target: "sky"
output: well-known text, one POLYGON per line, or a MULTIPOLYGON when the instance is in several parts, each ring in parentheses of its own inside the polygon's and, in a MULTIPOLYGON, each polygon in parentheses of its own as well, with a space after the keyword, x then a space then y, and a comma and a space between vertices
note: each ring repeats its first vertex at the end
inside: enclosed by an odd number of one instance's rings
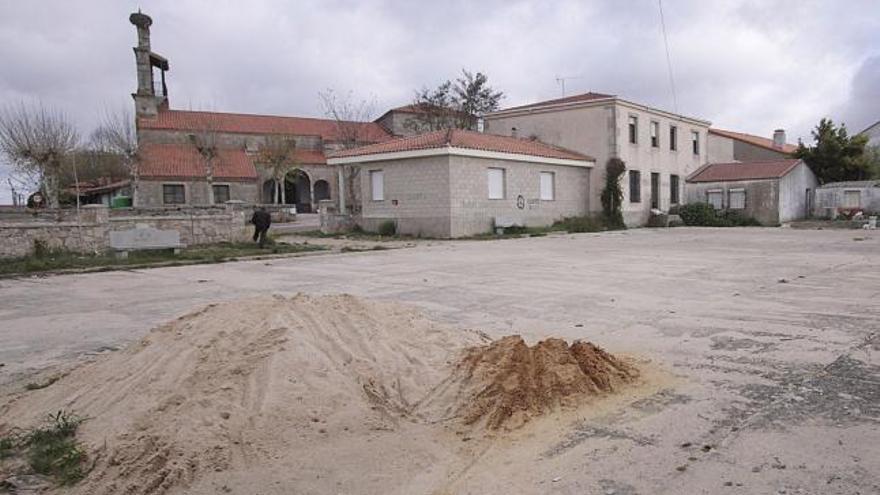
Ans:
MULTIPOLYGON (((139 8, 153 18, 152 48, 170 60, 168 84, 171 108, 322 117, 318 93, 329 88, 374 102, 377 116, 386 109, 412 102, 415 90, 456 77, 463 68, 488 74, 490 85, 505 92, 504 107, 562 96, 559 78, 565 78, 566 95, 589 91, 613 94, 632 101, 712 121, 715 127, 770 137, 775 128, 787 129, 789 142, 810 141, 810 131, 821 117, 830 117, 857 132, 880 119, 880 0, 666 0, 662 1, 676 98, 672 92, 657 0, 518 1, 514 0, 442 1, 251 0, 247 2, 218 0, 0 0, 0 105, 40 103, 64 112, 87 137, 104 112, 133 105, 130 95, 136 88, 134 59, 135 31, 127 15, 139 8)), ((4 164, 0 164, 0 204, 9 203, 4 164)))

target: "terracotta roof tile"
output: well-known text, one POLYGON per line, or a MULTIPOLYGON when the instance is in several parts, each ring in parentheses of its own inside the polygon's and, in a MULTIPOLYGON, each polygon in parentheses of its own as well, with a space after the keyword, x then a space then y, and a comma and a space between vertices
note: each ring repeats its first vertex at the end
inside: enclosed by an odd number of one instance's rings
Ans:
MULTIPOLYGON (((340 141, 340 132, 336 121, 324 119, 208 112, 172 110, 159 111, 156 118, 138 118, 138 126, 142 129, 187 131, 210 129, 219 132, 245 134, 274 134, 312 136, 318 136, 327 141, 340 141)), ((379 125, 373 122, 351 123, 358 126, 358 141, 368 143, 383 142, 393 137, 379 125)))
POLYGON ((709 164, 699 169, 687 179, 687 182, 717 182, 751 180, 782 178, 802 161, 794 158, 776 160, 745 162, 719 163, 709 164))
MULTIPOLYGON (((140 166, 140 176, 146 178, 205 178, 204 163, 197 150, 192 145, 168 144, 150 144, 142 147, 142 160, 140 166)), ((257 175, 255 166, 244 150, 220 149, 214 164, 214 178, 219 179, 228 179, 233 180, 256 179, 257 175)))
POLYGON ((426 133, 415 136, 401 138, 386 142, 342 151, 330 154, 329 158, 338 158, 386 153, 411 151, 451 147, 487 151, 528 155, 549 158, 592 161, 591 157, 565 149, 549 145, 536 140, 524 139, 490 134, 458 129, 449 129, 426 133))
POLYGON ((797 149, 797 145, 785 144, 781 150, 773 146, 773 140, 769 138, 743 133, 724 130, 714 128, 710 128, 709 133, 734 139, 766 149, 789 154, 794 153, 797 149))

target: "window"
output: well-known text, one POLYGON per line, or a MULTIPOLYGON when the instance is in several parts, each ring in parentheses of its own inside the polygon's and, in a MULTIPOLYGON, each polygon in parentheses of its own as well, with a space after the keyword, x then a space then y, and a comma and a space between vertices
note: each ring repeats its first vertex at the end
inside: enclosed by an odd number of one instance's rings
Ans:
POLYGON ((651 173, 651 208, 655 209, 659 209, 660 201, 660 173, 651 173))
POLYGON ((680 194, 679 175, 670 175, 670 204, 679 204, 680 200, 680 194))
POLYGON ((677 150, 677 126, 671 125, 669 130, 670 134, 670 150, 675 151, 677 150))
POLYGON ((692 131, 692 146, 693 154, 698 155, 700 154, 700 146, 699 141, 700 137, 699 132, 695 131, 692 131))
POLYGON ((504 199, 505 195, 505 169, 499 168, 488 168, 488 199, 504 199))
POLYGON ((384 201, 384 174, 383 170, 370 170, 371 198, 374 201, 384 201))
POLYGON ((163 204, 183 204, 186 202, 185 195, 185 187, 181 184, 163 184, 163 204))
POLYGON ((637 116, 629 116, 628 125, 629 138, 629 142, 633 144, 637 144, 637 138, 638 120, 637 116))
POLYGON ((723 191, 719 189, 717 190, 711 190, 707 191, 707 202, 711 205, 717 210, 723 209, 723 191))
POLYGON ((225 203, 230 200, 230 185, 213 185, 214 204, 221 204, 225 203))
POLYGON ((745 207, 746 194, 745 189, 731 189, 729 192, 729 209, 744 209, 745 207))
POLYGON ((654 121, 650 123, 651 142, 651 146, 655 148, 659 148, 659 123, 654 121))
POLYGON ((844 197, 843 206, 846 208, 860 208, 860 191, 854 190, 849 190, 844 192, 844 197))
POLYGON ((555 199, 555 173, 551 172, 540 172, 540 199, 548 201, 555 199))
POLYGON ((641 201, 640 190, 640 172, 636 170, 629 170, 629 199, 631 203, 638 203, 641 201))

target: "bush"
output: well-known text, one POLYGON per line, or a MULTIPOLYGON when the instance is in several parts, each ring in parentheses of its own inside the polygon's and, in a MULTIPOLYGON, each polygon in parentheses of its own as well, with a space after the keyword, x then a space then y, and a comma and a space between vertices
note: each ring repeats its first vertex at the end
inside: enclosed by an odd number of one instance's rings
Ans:
POLYGON ((753 218, 745 215, 739 211, 735 210, 730 210, 716 211, 714 207, 707 203, 689 203, 670 210, 670 214, 678 214, 686 226, 734 227, 741 226, 761 226, 760 222, 753 218))
POLYGON ((707 203, 692 203, 679 206, 677 213, 681 218, 685 225, 690 226, 717 226, 717 216, 714 207, 707 203))
POLYGON ((552 230, 564 230, 570 233, 599 232, 600 231, 607 230, 605 224, 600 220, 591 216, 581 216, 577 217, 567 217, 553 223, 552 230))
POLYGON ((396 233, 396 225, 394 221, 390 220, 385 220, 387 221, 382 222, 378 227, 377 233, 382 236, 394 236, 396 233))

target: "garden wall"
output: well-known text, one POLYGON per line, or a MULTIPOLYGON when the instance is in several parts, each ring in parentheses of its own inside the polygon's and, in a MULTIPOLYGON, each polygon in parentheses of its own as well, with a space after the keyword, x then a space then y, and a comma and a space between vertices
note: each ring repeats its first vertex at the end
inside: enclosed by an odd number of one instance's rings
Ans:
POLYGON ((0 257, 18 257, 33 254, 35 245, 42 243, 47 249, 60 249, 82 253, 104 252, 109 249, 109 232, 129 230, 139 226, 149 226, 157 229, 178 231, 184 244, 191 245, 242 241, 248 239, 249 229, 247 223, 252 211, 251 207, 238 204, 228 204, 223 206, 175 208, 132 208, 112 210, 103 205, 89 205, 82 207, 79 216, 69 210, 59 211, 42 211, 35 214, 18 212, 0 215, 0 257))

